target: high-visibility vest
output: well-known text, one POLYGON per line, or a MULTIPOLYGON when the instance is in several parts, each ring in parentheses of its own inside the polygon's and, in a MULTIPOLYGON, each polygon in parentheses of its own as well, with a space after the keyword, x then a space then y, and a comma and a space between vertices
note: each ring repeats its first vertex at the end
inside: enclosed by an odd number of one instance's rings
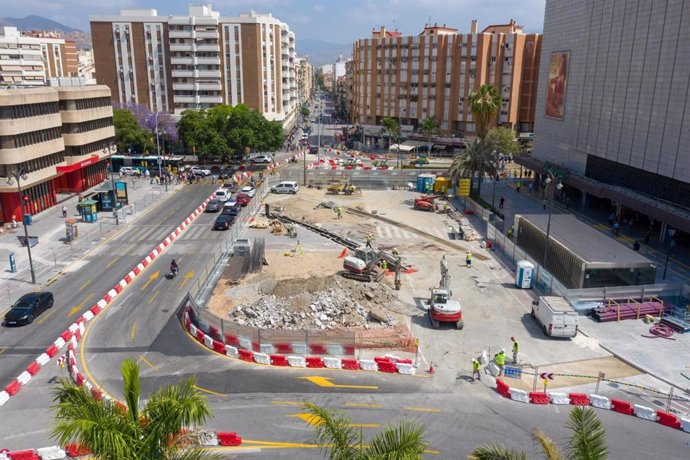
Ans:
POLYGON ((466 261, 471 261, 472 259, 472 255, 473 254, 469 253, 467 254, 466 255, 466 261))
POLYGON ((502 352, 500 352, 495 355, 495 361, 497 365, 502 366, 505 364, 506 355, 502 352))
POLYGON ((519 344, 517 340, 516 339, 513 343, 512 349, 513 353, 517 353, 519 350, 519 344))
POLYGON ((473 361, 473 371, 475 371, 475 372, 480 370, 480 363, 477 361, 473 361))

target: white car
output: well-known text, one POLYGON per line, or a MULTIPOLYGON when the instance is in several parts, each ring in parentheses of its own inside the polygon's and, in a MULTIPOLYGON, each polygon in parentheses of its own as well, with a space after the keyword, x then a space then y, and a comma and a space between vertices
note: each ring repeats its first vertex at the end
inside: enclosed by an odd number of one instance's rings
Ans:
POLYGON ((256 191, 252 186, 244 186, 240 191, 240 193, 243 193, 247 195, 251 198, 255 197, 256 191))
POLYGON ((227 189, 223 188, 219 189, 214 193, 215 199, 221 202, 225 202, 229 200, 231 196, 231 192, 227 189))
POLYGON ((273 162, 273 157, 269 154, 260 154, 249 158, 249 161, 254 164, 262 163, 269 164, 273 162))
POLYGON ((299 189, 297 182, 293 181, 284 181, 270 188, 272 193, 280 194, 284 193, 291 194, 296 194, 299 189))
POLYGON ((136 168, 124 166, 120 168, 120 173, 124 175, 133 175, 138 176, 142 175, 140 170, 136 168))
POLYGON ((204 169, 198 166, 193 166, 189 169, 191 173, 197 176, 207 176, 211 175, 211 171, 206 169, 204 169))

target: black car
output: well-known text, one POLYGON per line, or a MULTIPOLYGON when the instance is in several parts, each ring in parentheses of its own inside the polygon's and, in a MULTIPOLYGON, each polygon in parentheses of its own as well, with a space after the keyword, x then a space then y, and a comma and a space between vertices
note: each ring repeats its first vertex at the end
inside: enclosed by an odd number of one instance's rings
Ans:
POLYGON ((220 214, 216 219, 213 228, 215 230, 227 230, 231 227, 234 222, 234 217, 226 214, 220 214))
POLYGON ((53 306, 54 298, 52 292, 33 292, 24 295, 18 299, 5 316, 5 325, 10 326, 32 323, 35 318, 43 312, 53 306))
POLYGON ((210 200, 207 204, 206 208, 206 212, 219 212, 224 204, 221 201, 217 200, 210 200))
POLYGON ((232 177, 236 170, 234 168, 230 168, 226 167, 220 171, 219 178, 219 179, 223 180, 228 179, 232 177))
POLYGON ((231 201, 226 201, 223 206, 222 213, 222 214, 227 215, 234 216, 238 215, 241 210, 241 205, 235 201, 233 200, 229 200, 231 201))

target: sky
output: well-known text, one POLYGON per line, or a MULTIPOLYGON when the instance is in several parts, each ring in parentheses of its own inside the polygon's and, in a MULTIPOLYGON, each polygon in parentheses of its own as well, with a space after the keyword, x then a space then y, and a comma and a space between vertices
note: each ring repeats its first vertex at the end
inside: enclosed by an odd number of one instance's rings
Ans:
POLYGON ((269 13, 287 24, 295 32, 298 43, 300 38, 317 39, 333 43, 346 44, 370 36, 372 28, 383 26, 391 30, 396 28, 405 35, 417 35, 428 21, 456 28, 462 33, 468 32, 472 18, 479 21, 479 30, 490 24, 505 24, 512 18, 528 32, 542 32, 545 0, 212 0, 208 1, 178 0, 97 0, 93 1, 75 0, 0 0, 0 17, 23 17, 33 14, 45 17, 89 32, 89 15, 118 14, 120 9, 157 9, 159 15, 186 15, 188 3, 211 3, 214 10, 220 12, 222 16, 236 16, 240 13, 253 10, 259 13, 269 13))

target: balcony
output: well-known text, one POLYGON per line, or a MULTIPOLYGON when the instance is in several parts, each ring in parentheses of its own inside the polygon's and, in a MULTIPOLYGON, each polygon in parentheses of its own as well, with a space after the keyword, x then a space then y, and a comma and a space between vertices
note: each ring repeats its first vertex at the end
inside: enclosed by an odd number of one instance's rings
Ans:
POLYGON ((197 52, 217 52, 217 54, 220 50, 218 44, 197 44, 195 48, 197 52))
POLYGON ((218 32, 216 31, 195 31, 195 38, 200 39, 218 39, 218 32))
POLYGON ((175 65, 179 64, 186 65, 192 65, 194 64, 193 59, 192 57, 171 57, 170 62, 171 60, 171 64, 175 65))
POLYGON ((193 49, 193 43, 189 42, 191 43, 177 44, 171 44, 170 47, 170 51, 173 52, 191 52, 193 49))
POLYGON ((190 70, 172 70, 171 74, 173 78, 185 78, 194 77, 194 71, 190 70))
POLYGON ((221 78, 221 74, 220 70, 196 70, 194 76, 198 78, 217 78, 217 79, 221 78))
POLYGON ((179 83, 173 82, 172 87, 174 92, 175 91, 185 91, 194 90, 195 88, 195 84, 191 83, 179 83))
POLYGON ((194 96, 190 96, 186 95, 182 96, 174 95, 174 101, 176 104, 191 103, 196 103, 196 100, 194 96))
POLYGON ((212 96, 208 95, 206 96, 198 96, 198 101, 201 103, 218 104, 222 104, 223 100, 222 96, 212 96))
POLYGON ((200 57, 196 58, 196 64, 203 65, 220 65, 220 57, 200 57))
POLYGON ((182 39, 189 39, 194 38, 194 35, 192 30, 170 30, 169 33, 169 38, 182 39))
POLYGON ((207 83, 198 83, 196 84, 196 88, 197 90, 208 91, 219 91, 223 88, 220 82, 209 82, 207 83))

